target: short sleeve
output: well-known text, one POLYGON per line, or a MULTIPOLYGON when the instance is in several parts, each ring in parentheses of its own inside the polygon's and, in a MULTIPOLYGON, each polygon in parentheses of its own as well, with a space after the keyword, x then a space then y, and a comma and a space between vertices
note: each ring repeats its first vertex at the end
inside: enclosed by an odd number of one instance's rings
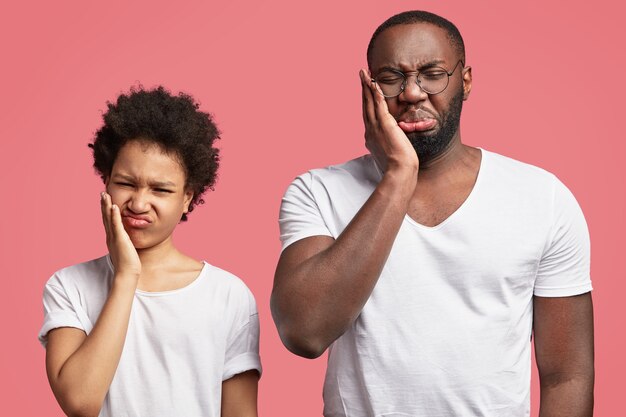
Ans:
POLYGON ((246 299, 239 308, 234 321, 234 330, 229 338, 227 342, 225 355, 224 368, 222 379, 224 381, 238 374, 251 370, 257 370, 261 375, 262 369, 259 353, 259 336, 260 332, 258 314, 253 296, 246 287, 246 299))
POLYGON ((71 301, 57 274, 55 274, 49 280, 44 288, 43 297, 44 317, 44 321, 39 333, 38 338, 40 342, 45 347, 47 343, 47 336, 48 332, 56 328, 63 327, 72 327, 87 331, 80 318, 80 312, 76 311, 76 307, 71 301))
POLYGON ((325 236, 333 236, 324 221, 322 217, 314 195, 312 191, 312 175, 310 172, 297 177, 288 187, 282 200, 279 217, 280 237, 282 245, 282 250, 297 241, 307 237, 320 235, 325 236))
POLYGON ((590 244, 588 228, 581 209, 572 194, 558 179, 554 178, 555 182, 551 226, 546 245, 540 261, 534 289, 534 295, 544 297, 558 297, 578 295, 592 290, 590 275, 590 244))

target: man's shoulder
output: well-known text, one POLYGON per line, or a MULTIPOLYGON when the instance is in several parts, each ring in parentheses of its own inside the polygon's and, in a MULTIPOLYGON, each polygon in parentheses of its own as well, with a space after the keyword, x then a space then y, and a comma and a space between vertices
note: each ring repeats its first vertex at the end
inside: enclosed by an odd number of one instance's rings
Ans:
POLYGON ((544 176, 552 176, 552 174, 546 170, 542 168, 520 160, 491 151, 483 149, 483 153, 487 156, 491 164, 498 168, 508 170, 512 170, 518 173, 528 173, 529 175, 544 176))
POLYGON ((379 182, 382 174, 371 155, 367 154, 339 164, 330 165, 322 168, 311 169, 297 177, 308 182, 317 182, 326 183, 352 181, 357 182, 379 182))
POLYGON ((536 186, 541 185, 550 186, 558 181, 554 174, 540 167, 497 153, 482 149, 483 157, 486 158, 486 167, 493 179, 503 182, 523 183, 536 186))

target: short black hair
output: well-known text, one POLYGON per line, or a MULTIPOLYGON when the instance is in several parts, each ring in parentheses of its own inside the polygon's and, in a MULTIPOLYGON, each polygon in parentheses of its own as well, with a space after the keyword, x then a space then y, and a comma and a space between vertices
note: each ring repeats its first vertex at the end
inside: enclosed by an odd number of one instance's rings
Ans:
MULTIPOLYGON (((120 150, 129 140, 140 140, 156 144, 177 157, 184 170, 186 178, 185 189, 194 192, 187 211, 192 212, 195 205, 204 203, 202 195, 208 188, 213 189, 216 180, 219 163, 219 150, 213 146, 215 141, 220 138, 220 133, 210 114, 200 111, 198 103, 189 95, 181 92, 177 95, 172 94, 162 86, 148 90, 139 85, 130 89, 129 93, 120 94, 115 102, 107 102, 108 109, 103 115, 103 125, 95 134, 94 141, 88 145, 93 149, 93 166, 104 182, 110 176, 113 165, 120 150)), ((181 221, 187 221, 187 215, 183 213, 181 221)))
POLYGON ((465 47, 463 39, 458 29, 453 23, 438 15, 425 11, 416 10, 412 11, 407 11, 394 15, 381 24, 375 31, 372 36, 368 45, 367 52, 367 56, 368 66, 370 63, 370 58, 374 43, 378 36, 385 30, 398 25, 402 25, 418 23, 427 23, 432 24, 443 29, 447 32, 450 43, 456 49, 460 59, 465 63, 465 47))

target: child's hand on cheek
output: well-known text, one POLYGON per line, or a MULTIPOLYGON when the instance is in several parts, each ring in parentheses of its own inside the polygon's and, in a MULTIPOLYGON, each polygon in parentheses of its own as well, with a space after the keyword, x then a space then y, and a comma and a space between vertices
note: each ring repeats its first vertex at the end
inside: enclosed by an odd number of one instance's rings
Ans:
POLYGON ((128 234, 123 226, 120 210, 118 206, 112 204, 110 195, 105 192, 101 192, 101 202, 102 218, 106 233, 106 241, 108 249, 115 272, 116 277, 124 276, 133 279, 138 280, 141 274, 141 263, 137 252, 128 234))

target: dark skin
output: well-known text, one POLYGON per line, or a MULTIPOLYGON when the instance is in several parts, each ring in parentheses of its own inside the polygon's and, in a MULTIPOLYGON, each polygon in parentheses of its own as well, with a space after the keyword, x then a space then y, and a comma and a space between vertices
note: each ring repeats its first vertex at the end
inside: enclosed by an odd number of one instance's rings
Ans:
MULTIPOLYGON (((377 91, 369 72, 362 70, 360 74, 363 93, 363 113, 366 145, 385 173, 374 192, 337 240, 324 236, 309 237, 290 245, 282 254, 277 267, 271 302, 273 316, 285 346, 298 355, 312 358, 321 355, 331 343, 344 333, 358 315, 374 288, 405 215, 409 214, 414 220, 428 226, 434 226, 444 220, 461 205, 473 187, 480 164, 480 151, 463 145, 458 130, 442 154, 425 164, 421 164, 413 147, 396 121, 421 106, 437 117, 438 123, 427 134, 431 134, 440 129, 443 116, 448 110, 452 97, 461 89, 466 99, 471 91, 471 69, 467 68, 453 73, 447 89, 438 95, 430 96, 422 91, 414 81, 408 83, 404 92, 395 98, 386 100, 377 91)), ((417 65, 436 60, 442 67, 451 68, 459 61, 454 49, 450 47, 444 34, 437 32, 426 37, 420 42, 435 42, 438 47, 429 49, 419 56, 414 57, 415 48, 408 46, 416 39, 405 39, 396 35, 396 29, 406 28, 402 26, 383 32, 379 37, 372 52, 372 73, 385 66, 393 66, 404 71, 414 70, 417 65)))
MULTIPOLYGON (((418 134, 431 135, 440 129, 453 96, 461 91, 464 101, 469 97, 472 84, 471 67, 459 68, 452 74, 448 87, 440 94, 428 95, 419 88, 413 76, 409 78, 406 89, 397 97, 385 99, 370 78, 382 68, 391 67, 406 72, 415 71, 431 63, 449 70, 462 58, 449 42, 445 30, 430 24, 421 23, 391 27, 379 35, 371 52, 370 71, 362 70, 360 74, 363 93, 363 114, 366 146, 384 172, 383 177, 370 197, 337 239, 326 236, 315 236, 303 239, 287 247, 282 253, 277 267, 271 301, 272 314, 282 340, 286 347, 295 354, 309 358, 319 357, 330 344, 344 333, 358 316, 376 284, 405 215, 426 226, 434 226, 441 223, 461 206, 473 189, 480 165, 481 151, 462 144, 458 129, 443 153, 428 161, 420 161, 399 122, 406 121, 420 107, 434 115, 437 122, 432 128, 418 134)), ((535 297, 534 332, 537 359, 541 380, 541 417, 562 416, 590 416, 593 404, 593 324, 590 294, 580 296, 556 298, 535 297)))
POLYGON ((551 298, 534 296, 534 322, 533 327, 536 359, 539 372, 541 392, 540 417, 592 416, 594 400, 593 394, 594 382, 593 310, 591 294, 587 293, 579 296, 551 298))

